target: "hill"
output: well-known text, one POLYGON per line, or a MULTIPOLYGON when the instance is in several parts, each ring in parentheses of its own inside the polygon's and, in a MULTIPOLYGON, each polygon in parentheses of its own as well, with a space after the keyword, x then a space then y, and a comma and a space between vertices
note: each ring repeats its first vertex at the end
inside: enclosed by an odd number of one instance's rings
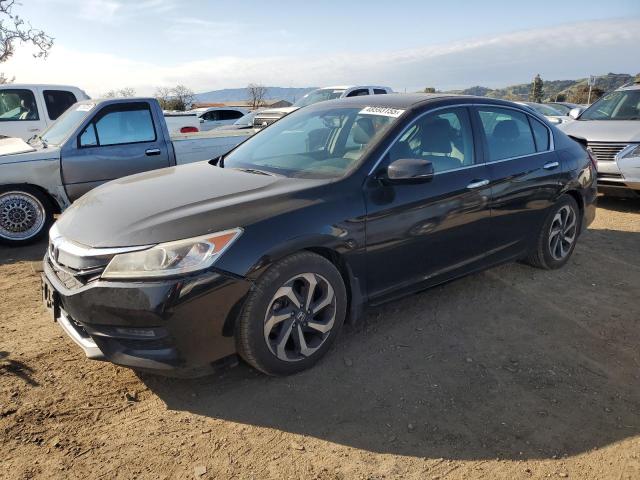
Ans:
MULTIPOLYGON (((588 79, 584 78, 575 80, 560 80, 544 81, 543 86, 544 96, 545 100, 559 100, 564 96, 565 101, 574 101, 577 103, 583 103, 587 100, 582 99, 585 91, 588 91, 588 79)), ((523 83, 502 88, 494 89, 480 86, 476 86, 461 90, 448 91, 447 93, 457 93, 461 94, 483 96, 512 100, 528 100, 528 96, 531 89, 531 83, 523 83)), ((615 89, 633 80, 635 76, 628 74, 622 74, 608 73, 608 74, 597 77, 592 93, 598 96, 604 93, 615 89)))
MULTIPOLYGON (((207 92, 199 93, 195 95, 195 102, 201 102, 214 103, 225 102, 244 101, 248 99, 247 88, 233 88, 231 89, 214 90, 207 92)), ((299 99, 305 94, 316 88, 314 87, 295 88, 273 87, 267 87, 267 93, 264 99, 269 99, 286 100, 292 103, 299 99)))

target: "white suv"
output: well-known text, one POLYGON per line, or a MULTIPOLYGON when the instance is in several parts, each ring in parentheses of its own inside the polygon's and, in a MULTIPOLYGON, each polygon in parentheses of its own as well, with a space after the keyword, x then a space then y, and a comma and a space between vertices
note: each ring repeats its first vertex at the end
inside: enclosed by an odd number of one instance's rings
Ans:
POLYGON ((604 193, 625 195, 632 192, 640 194, 640 79, 632 84, 624 86, 604 96, 581 113, 575 108, 570 114, 576 121, 558 125, 567 134, 586 139, 589 148, 596 158, 598 173, 598 190, 604 193))
POLYGON ((26 140, 42 132, 72 105, 78 101, 90 99, 88 95, 82 90, 76 87, 59 85, 11 84, 0 85, 0 137, 18 137, 26 140))
POLYGON ((341 98, 359 96, 369 95, 388 94, 393 92, 391 88, 380 86, 335 86, 333 87, 324 87, 311 91, 301 98, 290 107, 266 109, 257 114, 253 124, 255 128, 262 128, 271 124, 292 112, 302 107, 323 101, 341 98))

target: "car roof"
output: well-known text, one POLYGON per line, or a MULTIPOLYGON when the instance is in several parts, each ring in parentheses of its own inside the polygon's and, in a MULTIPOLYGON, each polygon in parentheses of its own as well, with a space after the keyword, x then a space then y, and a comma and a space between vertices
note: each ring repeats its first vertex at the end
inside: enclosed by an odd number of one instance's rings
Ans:
POLYGON ((6 84, 2 84, 1 88, 14 88, 12 89, 19 88, 43 88, 54 89, 59 88, 70 89, 74 89, 81 90, 79 87, 71 85, 61 84, 46 84, 24 83, 8 83, 6 84))
POLYGON ((387 89, 391 90, 391 88, 389 87, 377 85, 341 85, 337 86, 332 86, 320 87, 316 90, 346 90, 356 88, 380 88, 387 89))
POLYGON ((355 107, 376 106, 386 107, 402 109, 406 109, 436 100, 447 98, 455 98, 464 97, 472 99, 480 99, 485 97, 466 96, 451 94, 435 94, 415 93, 411 94, 399 93, 392 93, 381 95, 368 95, 358 96, 320 102, 310 107, 336 104, 355 107))

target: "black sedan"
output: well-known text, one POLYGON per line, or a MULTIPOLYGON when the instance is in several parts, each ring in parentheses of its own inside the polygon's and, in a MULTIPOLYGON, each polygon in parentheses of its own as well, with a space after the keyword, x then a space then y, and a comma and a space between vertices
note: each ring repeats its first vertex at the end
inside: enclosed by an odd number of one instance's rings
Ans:
POLYGON ((569 260, 580 234, 595 217, 596 167, 587 150, 530 109, 505 101, 472 97, 398 94, 340 99, 301 109, 255 135, 222 158, 125 177, 92 190, 63 213, 50 232, 50 244, 44 260, 43 294, 57 321, 90 358, 105 359, 121 365, 168 374, 201 374, 240 356, 257 369, 272 375, 290 374, 310 367, 328 351, 345 321, 356 321, 365 305, 377 304, 505 262, 523 260, 545 270, 562 267, 569 260))

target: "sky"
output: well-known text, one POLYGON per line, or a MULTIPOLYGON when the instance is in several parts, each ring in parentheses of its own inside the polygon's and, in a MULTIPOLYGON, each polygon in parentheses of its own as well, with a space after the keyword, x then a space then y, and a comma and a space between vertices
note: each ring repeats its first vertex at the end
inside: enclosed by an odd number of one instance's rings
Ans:
POLYGON ((152 94, 157 87, 183 84, 196 92, 244 87, 249 83, 286 87, 326 86, 340 84, 376 84, 390 86, 397 91, 416 91, 428 86, 444 90, 480 85, 494 88, 529 81, 537 73, 547 80, 582 78, 591 74, 640 73, 640 0, 546 0, 510 1, 344 0, 301 1, 279 0, 199 0, 24 0, 14 11, 56 39, 48 59, 34 59, 28 46, 19 46, 14 57, 0 67, 1 71, 22 83, 61 83, 79 86, 94 97, 116 88, 132 87, 141 95, 152 94))

